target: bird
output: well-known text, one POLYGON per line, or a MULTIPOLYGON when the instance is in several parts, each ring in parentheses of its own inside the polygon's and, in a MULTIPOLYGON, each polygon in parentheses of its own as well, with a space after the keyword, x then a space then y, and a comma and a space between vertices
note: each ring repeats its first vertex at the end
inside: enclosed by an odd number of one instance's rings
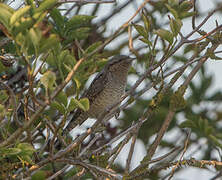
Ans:
POLYGON ((87 90, 82 94, 81 98, 88 98, 90 106, 88 111, 84 111, 80 109, 78 109, 74 112, 72 117, 67 126, 65 127, 64 132, 69 132, 78 125, 80 125, 89 118, 93 118, 98 119, 100 115, 106 112, 110 108, 119 102, 121 98, 124 94, 127 81, 128 72, 131 66, 132 61, 135 59, 125 55, 115 55, 110 59, 104 67, 97 75, 92 82, 87 90))

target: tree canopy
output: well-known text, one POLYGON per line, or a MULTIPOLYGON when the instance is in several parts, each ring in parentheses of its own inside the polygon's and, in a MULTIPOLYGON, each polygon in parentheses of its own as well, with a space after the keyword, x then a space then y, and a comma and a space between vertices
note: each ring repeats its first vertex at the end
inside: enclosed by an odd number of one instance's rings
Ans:
POLYGON ((0 179, 85 179, 89 178, 100 179, 171 179, 188 166, 208 170, 215 170, 212 179, 220 178, 221 174, 222 125, 221 127, 222 112, 221 107, 222 91, 215 91, 209 95, 209 88, 213 88, 213 75, 208 73, 206 63, 220 60, 222 36, 222 24, 216 20, 214 26, 206 28, 207 23, 217 14, 222 12, 222 2, 215 2, 215 8, 205 12, 200 12, 201 1, 193 0, 146 0, 139 2, 135 0, 121 2, 112 0, 28 0, 16 1, 0 0, 0 155, 0 179), (86 111, 90 108, 89 100, 81 97, 92 75, 102 70, 110 57, 124 52, 136 59, 129 72, 128 82, 126 93, 120 100, 121 105, 108 109, 106 113, 115 112, 116 123, 110 122, 101 123, 106 114, 88 125, 78 127, 73 130, 75 136, 62 132, 73 112, 79 109, 86 111), (133 160, 135 149, 140 139, 146 152, 140 163, 135 167, 133 160), (119 163, 120 154, 125 151, 126 162, 119 163), (110 10, 105 15, 101 16, 104 6, 110 6, 110 10), (122 25, 118 20, 121 15, 128 18, 122 25), (108 28, 111 23, 117 25, 115 30, 108 28), (193 79, 198 76, 198 81, 193 79), (115 40, 115 46, 111 45, 115 40), (128 150, 124 149, 127 145, 128 150))

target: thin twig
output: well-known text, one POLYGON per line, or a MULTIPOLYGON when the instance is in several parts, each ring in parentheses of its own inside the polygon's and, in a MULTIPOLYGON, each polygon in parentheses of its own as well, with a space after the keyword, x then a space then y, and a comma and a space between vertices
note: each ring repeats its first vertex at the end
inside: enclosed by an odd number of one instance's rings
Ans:
POLYGON ((77 160, 68 159, 62 158, 63 159, 58 159, 55 161, 60 162, 73 165, 79 165, 90 170, 95 171, 100 174, 104 175, 105 177, 109 177, 113 179, 122 179, 122 176, 120 174, 114 173, 110 171, 109 171, 106 169, 93 165, 77 160))
POLYGON ((138 126, 137 130, 132 131, 134 132, 132 139, 131 145, 128 155, 128 157, 126 161, 125 174, 129 174, 129 171, 132 158, 136 142, 136 141, 138 134, 139 127, 138 126))
POLYGON ((217 8, 210 12, 208 14, 198 26, 191 32, 184 38, 187 39, 192 36, 195 32, 199 31, 200 29, 208 20, 215 12, 221 9, 222 5, 218 6, 217 8))
POLYGON ((149 158, 150 160, 151 158, 154 154, 164 135, 169 126, 171 121, 172 121, 172 120, 174 116, 175 112, 176 111, 170 110, 167 115, 165 119, 163 124, 162 124, 161 128, 158 133, 156 138, 155 139, 154 143, 152 144, 148 151, 148 155, 147 155, 149 158))
MULTIPOLYGON (((195 23, 196 19, 196 15, 195 13, 192 17, 192 25, 193 31, 196 27, 195 23)), ((193 0, 193 11, 196 12, 196 0, 193 0)))
POLYGON ((159 162, 160 161, 171 155, 173 153, 181 148, 181 147, 178 146, 178 147, 173 148, 172 150, 165 154, 159 157, 153 159, 140 165, 133 170, 130 174, 132 174, 132 175, 140 169, 144 168, 153 163, 159 162))
POLYGON ((149 169, 147 169, 141 172, 137 173, 135 173, 131 176, 126 178, 127 180, 131 180, 136 179, 139 177, 143 177, 148 175, 154 173, 158 172, 162 170, 166 170, 166 169, 176 165, 179 162, 180 166, 190 166, 202 168, 207 165, 214 166, 215 168, 216 164, 218 166, 222 166, 222 162, 217 161, 201 160, 197 160, 193 158, 189 159, 185 159, 181 161, 180 162, 178 161, 165 163, 160 166, 156 167, 153 167, 149 169))
POLYGON ((187 150, 189 139, 190 139, 191 131, 189 131, 186 139, 184 145, 184 149, 177 164, 174 166, 171 172, 171 174, 169 178, 167 179, 171 180, 172 176, 173 177, 175 170, 179 165, 184 155, 187 150))
POLYGON ((66 171, 66 170, 69 166, 70 165, 66 165, 66 166, 59 170, 55 173, 46 179, 48 180, 52 180, 59 176, 61 174, 65 171, 66 171))
POLYGON ((137 123, 135 124, 133 124, 125 130, 117 135, 113 138, 107 143, 105 144, 101 147, 100 147, 92 152, 93 153, 89 155, 91 156, 93 154, 98 154, 104 149, 107 147, 111 146, 111 144, 112 144, 124 136, 133 131, 134 131, 135 127, 136 129, 138 125, 137 123))
POLYGON ((91 146, 100 138, 101 138, 101 134, 96 133, 95 136, 90 142, 81 152, 78 157, 79 158, 85 154, 86 151, 87 153, 88 148, 89 150, 91 146))
POLYGON ((222 25, 219 26, 215 28, 211 31, 208 33, 207 33, 201 37, 196 39, 190 40, 186 41, 190 43, 197 42, 198 42, 208 37, 212 34, 216 32, 219 32, 217 31, 222 29, 222 25))
POLYGON ((123 148, 129 141, 131 137, 131 134, 128 134, 124 139, 119 145, 118 144, 114 153, 113 151, 114 154, 111 158, 106 168, 107 169, 109 169, 112 165, 119 154, 123 148))

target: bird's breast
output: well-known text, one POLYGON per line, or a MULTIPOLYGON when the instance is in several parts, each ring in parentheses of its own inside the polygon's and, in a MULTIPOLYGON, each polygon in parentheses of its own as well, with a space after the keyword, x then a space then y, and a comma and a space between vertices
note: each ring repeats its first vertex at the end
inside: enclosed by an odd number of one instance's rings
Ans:
POLYGON ((125 92, 126 80, 121 82, 118 82, 118 80, 112 79, 105 86, 103 90, 91 104, 90 106, 89 113, 90 117, 94 118, 98 118, 99 115, 110 108, 115 104, 119 102, 121 97, 124 93, 125 92))

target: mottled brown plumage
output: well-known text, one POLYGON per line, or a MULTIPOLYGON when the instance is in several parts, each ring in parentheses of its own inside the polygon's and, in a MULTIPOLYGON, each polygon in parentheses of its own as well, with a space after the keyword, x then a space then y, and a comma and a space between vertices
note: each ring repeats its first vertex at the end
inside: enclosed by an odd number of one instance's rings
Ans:
POLYGON ((83 111, 79 109, 76 110, 72 118, 69 123, 65 129, 66 131, 70 131, 71 130, 78 125, 80 125, 88 118, 98 118, 101 113, 102 115, 102 113, 110 108, 119 101, 122 95, 124 94, 125 90, 126 83, 128 71, 131 65, 131 63, 133 59, 127 56, 121 55, 117 55, 119 56, 115 56, 110 60, 108 62, 100 73, 97 74, 97 75, 87 90, 83 93, 82 98, 85 97, 89 99, 90 105, 90 109, 86 112, 83 111))

